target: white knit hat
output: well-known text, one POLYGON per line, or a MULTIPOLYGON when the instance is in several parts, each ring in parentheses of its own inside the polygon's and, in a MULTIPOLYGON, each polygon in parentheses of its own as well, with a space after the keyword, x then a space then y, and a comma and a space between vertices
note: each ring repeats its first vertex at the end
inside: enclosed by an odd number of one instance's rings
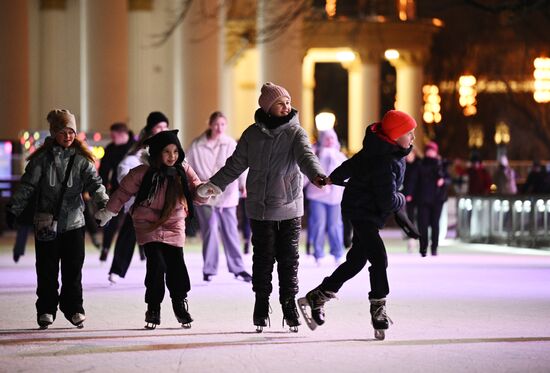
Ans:
POLYGON ((270 109, 277 100, 281 97, 287 97, 290 101, 291 97, 287 90, 283 87, 270 82, 266 82, 261 89, 261 94, 258 100, 259 105, 264 111, 264 112, 268 113, 270 109))

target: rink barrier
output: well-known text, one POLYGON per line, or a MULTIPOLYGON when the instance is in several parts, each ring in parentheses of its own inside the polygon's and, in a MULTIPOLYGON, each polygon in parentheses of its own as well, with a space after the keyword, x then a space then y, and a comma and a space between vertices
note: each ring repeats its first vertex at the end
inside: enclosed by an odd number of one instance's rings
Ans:
POLYGON ((497 244, 521 247, 539 248, 550 249, 550 195, 523 195, 507 196, 499 195, 483 196, 466 195, 457 198, 457 237, 463 242, 497 244))

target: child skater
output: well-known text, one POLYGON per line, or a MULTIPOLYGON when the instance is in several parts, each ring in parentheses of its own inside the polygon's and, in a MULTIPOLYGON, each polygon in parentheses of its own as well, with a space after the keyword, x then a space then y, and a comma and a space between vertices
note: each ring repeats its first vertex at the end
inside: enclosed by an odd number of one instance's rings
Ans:
POLYGON ((165 292, 165 277, 176 319, 186 328, 190 328, 193 320, 188 311, 187 296, 190 289, 190 281, 183 254, 183 246, 185 239, 185 217, 193 215, 193 200, 200 203, 207 201, 195 196, 195 189, 201 182, 192 168, 184 161, 185 155, 177 136, 178 130, 160 132, 144 142, 149 148, 148 163, 135 167, 122 179, 119 187, 112 196, 106 207, 95 214, 102 227, 118 213, 132 196, 136 196, 134 204, 130 211, 134 224, 138 244, 143 245, 147 259, 145 284, 146 288, 145 299, 147 310, 145 316, 146 328, 153 329, 160 324, 160 308, 165 292))
POLYGON ((108 200, 108 196, 94 165, 94 157, 77 137, 76 117, 67 110, 53 109, 47 116, 50 128, 50 136, 45 139, 44 144, 29 156, 27 165, 19 187, 12 197, 7 210, 8 225, 13 225, 16 216, 20 215, 28 203, 34 203, 34 219, 35 231, 43 225, 50 227, 52 232, 57 232, 54 239, 46 241, 35 235, 37 286, 37 324, 44 330, 55 321, 58 305, 60 310, 71 324, 81 328, 86 318, 83 306, 82 277, 82 268, 85 256, 85 228, 83 192, 88 192, 99 208, 103 208, 108 200), (61 291, 58 281, 61 268, 61 291), (33 199, 32 195, 38 195, 38 200, 33 199), (52 222, 57 221, 57 228, 52 222))
POLYGON ((371 290, 369 294, 371 319, 377 339, 383 339, 390 320, 386 313, 386 297, 389 292, 389 287, 386 270, 387 266, 386 250, 379 233, 389 215, 402 209, 405 204, 405 196, 398 191, 403 181, 405 166, 404 158, 412 149, 416 124, 415 120, 405 113, 391 109, 384 116, 381 123, 376 123, 367 127, 362 149, 356 154, 334 170, 326 180, 327 184, 346 185, 341 205, 343 215, 351 221, 354 233, 352 246, 347 254, 346 259, 330 276, 325 278, 319 286, 307 293, 305 297, 298 300, 299 305, 307 324, 312 330, 325 322, 323 304, 333 298, 345 282, 360 272, 368 261, 372 264, 369 268, 371 290), (309 306, 311 315, 306 311, 309 306))
POLYGON ((251 220, 253 255, 252 289, 255 293, 255 303, 252 322, 257 326, 257 332, 261 332, 269 320, 269 297, 272 291, 272 274, 276 260, 279 282, 279 300, 282 306, 283 319, 294 333, 300 324, 294 296, 298 293, 298 247, 303 209, 302 177, 300 171, 304 173, 312 183, 320 187, 325 177, 317 158, 313 152, 307 134, 299 124, 297 111, 291 107, 291 96, 285 88, 268 82, 262 86, 259 101, 260 108, 255 112, 255 122, 244 131, 233 154, 228 158, 224 166, 205 184, 199 187, 198 193, 204 196, 220 194, 224 189, 248 168, 246 208, 247 215, 251 220))

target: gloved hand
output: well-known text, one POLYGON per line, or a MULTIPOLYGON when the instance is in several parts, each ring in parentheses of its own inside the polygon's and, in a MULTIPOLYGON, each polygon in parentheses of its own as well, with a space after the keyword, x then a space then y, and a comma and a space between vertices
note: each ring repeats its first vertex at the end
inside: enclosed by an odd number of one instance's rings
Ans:
POLYGON ((5 218, 7 226, 11 229, 15 229, 16 225, 16 219, 17 217, 11 211, 7 210, 6 209, 6 214, 5 218))
POLYGON ((397 224, 398 224, 408 237, 415 239, 420 239, 420 234, 415 224, 410 221, 405 211, 404 210, 400 210, 394 213, 394 217, 397 224))
POLYGON ((209 181, 208 182, 201 184, 197 189, 197 193, 199 197, 204 198, 208 198, 212 196, 216 196, 221 194, 222 190, 217 186, 209 181))
POLYGON ((102 227, 106 225, 116 214, 110 211, 105 208, 103 208, 96 212, 94 216, 99 226, 102 227))

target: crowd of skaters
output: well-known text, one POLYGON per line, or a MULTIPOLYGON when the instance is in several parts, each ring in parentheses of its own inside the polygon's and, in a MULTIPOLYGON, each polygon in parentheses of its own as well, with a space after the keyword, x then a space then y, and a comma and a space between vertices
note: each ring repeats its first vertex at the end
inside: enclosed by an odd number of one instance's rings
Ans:
MULTIPOLYGON (((81 327, 86 317, 83 307, 81 277, 84 254, 84 234, 86 227, 100 252, 99 261, 106 261, 114 240, 115 244, 108 279, 113 285, 126 276, 137 243, 141 260, 146 260, 146 323, 153 328, 160 323, 160 304, 168 287, 176 319, 188 328, 193 320, 188 309, 187 297, 191 287, 184 257, 186 220, 197 219, 202 240, 203 280, 209 283, 218 272, 219 245, 223 245, 228 269, 237 279, 252 283, 255 299, 253 321, 260 331, 269 324, 269 298, 273 290, 271 282, 275 261, 279 275, 279 298, 285 321, 294 332, 300 324, 296 303, 298 288, 298 245, 304 212, 304 193, 307 200, 307 241, 313 248, 313 257, 320 264, 327 239, 337 270, 302 300, 302 311, 310 327, 324 323, 324 305, 347 280, 359 272, 368 260, 371 264, 371 312, 374 322, 382 331, 389 326, 384 301, 388 292, 385 248, 378 234, 390 213, 406 208, 411 221, 418 224, 421 256, 437 255, 440 217, 450 184, 461 186, 466 177, 469 193, 488 194, 494 181, 500 194, 517 193, 515 174, 506 157, 500 157, 497 172, 490 176, 479 157, 472 157, 469 168, 454 167, 450 175, 448 162, 440 156, 438 143, 431 141, 425 145, 422 158, 412 148, 414 120, 405 113, 390 110, 379 123, 368 127, 364 144, 382 144, 382 156, 365 148, 348 162, 334 130, 320 131, 314 147, 300 125, 287 90, 270 82, 262 87, 254 122, 237 141, 224 134, 228 122, 222 112, 211 113, 206 130, 184 152, 175 130, 169 130, 169 120, 162 112, 151 112, 136 139, 125 123, 114 123, 110 128, 111 139, 97 171, 93 167, 93 159, 83 142, 76 138, 76 119, 68 110, 53 109, 48 115, 51 136, 29 161, 22 179, 22 186, 15 194, 7 210, 7 220, 12 226, 34 192, 42 192, 40 208, 52 212, 57 234, 52 241, 36 240, 37 282, 37 323, 45 329, 54 322, 58 307, 70 323, 81 327), (371 200, 358 212, 356 206, 342 210, 345 191, 364 183, 357 168, 366 167, 368 175, 383 171, 370 165, 382 159, 391 168, 399 168, 398 179, 388 179, 389 194, 383 198, 395 201, 380 208, 371 200), (252 276, 245 268, 240 250, 242 242, 238 230, 237 208, 245 206, 240 212, 245 254, 253 250, 252 276), (361 229, 355 236, 345 232, 345 223, 361 229), (75 158, 81 180, 74 180, 71 166, 75 158), (103 240, 99 241, 95 219, 103 229, 103 240), (57 283, 60 262, 62 275, 61 292, 57 283), (56 204, 55 195, 60 195, 63 203, 56 204), (345 249, 351 247, 343 262, 345 249), (306 307, 312 308, 308 318, 306 307), (49 179, 41 177, 47 171, 49 179)), ((537 191, 547 178, 543 168, 534 166, 523 191, 537 191)), ((14 260, 18 260, 25 243, 22 238, 33 226, 19 224, 14 260)), ((380 190, 369 187, 362 192, 379 197, 380 190)))

